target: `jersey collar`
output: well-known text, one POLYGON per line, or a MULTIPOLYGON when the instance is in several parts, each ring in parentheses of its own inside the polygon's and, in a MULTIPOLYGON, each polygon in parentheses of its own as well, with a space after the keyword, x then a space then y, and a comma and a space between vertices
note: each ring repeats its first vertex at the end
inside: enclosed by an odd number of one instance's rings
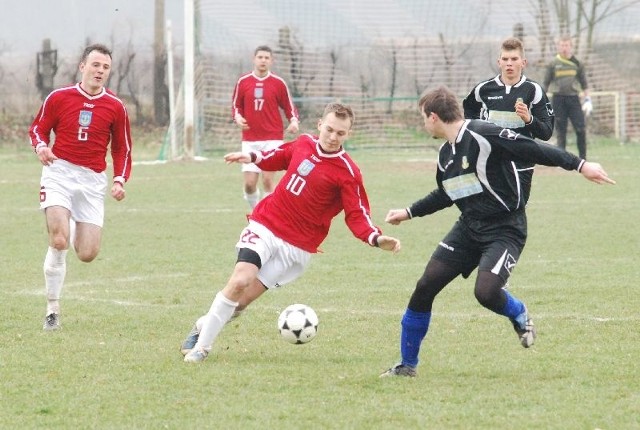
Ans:
POLYGON ((91 100, 96 99, 101 97, 106 93, 106 89, 103 87, 101 91, 97 94, 96 95, 92 95, 88 93, 81 87, 80 83, 77 83, 76 86, 77 91, 87 98, 91 100))

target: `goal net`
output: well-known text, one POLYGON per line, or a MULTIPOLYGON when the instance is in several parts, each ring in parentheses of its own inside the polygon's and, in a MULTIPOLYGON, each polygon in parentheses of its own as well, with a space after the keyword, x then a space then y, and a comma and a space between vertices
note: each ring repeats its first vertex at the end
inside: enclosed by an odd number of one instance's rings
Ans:
MULTIPOLYGON (((417 0, 237 0, 230 2, 195 0, 195 154, 202 155, 212 151, 239 147, 240 132, 231 119, 231 95, 238 76, 251 70, 253 51, 259 45, 269 45, 274 51, 273 71, 286 80, 301 114, 301 131, 313 132, 324 105, 331 100, 351 104, 356 114, 355 132, 348 144, 352 147, 426 145, 421 122, 416 101, 426 88, 445 84, 463 98, 478 81, 498 75, 497 60, 502 39, 514 35, 524 39, 528 64, 524 74, 542 83, 545 66, 555 53, 553 40, 559 33, 550 1, 544 0, 515 2, 508 0, 478 2, 474 0, 451 0, 444 2, 417 0)), ((615 137, 623 141, 640 139, 640 95, 637 90, 640 79, 633 68, 640 60, 640 45, 637 22, 640 17, 640 3, 619 0, 615 4, 627 7, 604 18, 594 28, 590 50, 585 34, 576 39, 576 56, 586 64, 594 109, 589 121, 589 133, 615 137)), ((183 101, 177 91, 176 139, 182 141, 183 101)))

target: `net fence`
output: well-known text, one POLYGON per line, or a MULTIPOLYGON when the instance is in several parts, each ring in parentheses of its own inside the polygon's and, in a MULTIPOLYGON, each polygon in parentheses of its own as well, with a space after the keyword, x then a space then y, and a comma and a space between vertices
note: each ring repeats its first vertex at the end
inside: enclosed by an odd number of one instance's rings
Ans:
MULTIPOLYGON (((305 0, 237 0, 233 2, 198 0, 196 4, 195 153, 239 147, 240 133, 231 120, 231 95, 238 76, 252 69, 252 57, 255 47, 266 44, 274 50, 274 71, 287 81, 301 116, 301 131, 314 131, 325 103, 335 100, 350 103, 356 112, 355 134, 348 144, 353 146, 415 145, 425 141, 416 101, 426 88, 445 84, 462 98, 480 81, 498 75, 497 61, 502 40, 510 36, 518 36, 524 41, 528 63, 525 73, 529 78, 542 82, 546 65, 555 53, 554 38, 560 34, 560 24, 549 0, 518 1, 498 0, 479 2, 471 0, 428 1, 424 0, 328 0, 321 2, 305 0)), ((590 28, 586 25, 575 41, 576 56, 585 64, 595 111, 588 121, 589 133, 614 137, 623 142, 640 140, 640 105, 639 78, 635 69, 640 62, 640 2, 617 0, 615 10, 601 11, 601 19, 590 28)), ((178 91, 176 138, 182 140, 182 100, 178 91)))

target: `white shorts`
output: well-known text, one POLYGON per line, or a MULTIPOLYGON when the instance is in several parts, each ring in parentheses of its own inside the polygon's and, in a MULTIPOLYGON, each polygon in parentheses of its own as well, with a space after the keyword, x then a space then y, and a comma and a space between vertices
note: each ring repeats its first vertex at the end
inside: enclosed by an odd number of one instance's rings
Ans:
POLYGON ((247 248, 256 252, 260 257, 262 265, 258 273, 258 279, 268 288, 276 288, 293 281, 302 275, 310 262, 311 254, 278 238, 266 227, 254 221, 250 220, 248 225, 241 233, 235 249, 247 248))
POLYGON ((75 165, 64 160, 58 159, 48 166, 44 166, 42 171, 40 193, 40 209, 45 209, 52 206, 61 206, 71 211, 71 218, 78 222, 85 222, 102 227, 104 222, 104 200, 108 182, 106 172, 99 173, 87 168, 75 165))
MULTIPOLYGON (((277 148, 283 144, 283 140, 268 140, 266 141, 242 141, 242 153, 248 153, 254 151, 268 151, 277 148)), ((252 172, 259 173, 263 171, 253 163, 248 163, 246 164, 242 163, 242 172, 252 172)))

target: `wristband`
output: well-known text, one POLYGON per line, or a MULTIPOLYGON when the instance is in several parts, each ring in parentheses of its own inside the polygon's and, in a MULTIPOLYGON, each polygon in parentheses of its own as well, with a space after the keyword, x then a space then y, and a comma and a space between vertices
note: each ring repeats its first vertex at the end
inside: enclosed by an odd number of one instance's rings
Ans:
POLYGON ((409 207, 408 207, 406 208, 405 209, 405 210, 409 219, 412 219, 412 215, 409 207))

